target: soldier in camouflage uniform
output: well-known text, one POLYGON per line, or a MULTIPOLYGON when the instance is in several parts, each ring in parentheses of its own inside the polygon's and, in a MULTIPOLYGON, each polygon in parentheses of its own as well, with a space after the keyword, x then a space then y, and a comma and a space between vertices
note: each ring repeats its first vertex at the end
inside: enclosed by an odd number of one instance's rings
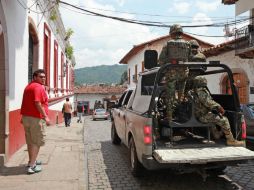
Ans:
MULTIPOLYGON (((227 118, 228 117, 223 116, 223 115, 225 111, 222 106, 213 100, 210 94, 207 89, 207 81, 205 77, 195 77, 194 80, 194 90, 195 110, 195 115, 199 121, 203 122, 204 123, 213 123, 220 127, 224 134, 225 134, 227 145, 236 146, 240 146, 244 145, 244 142, 235 140, 232 134, 229 122, 227 118)), ((212 131, 213 131, 217 130, 214 127, 212 131)))
POLYGON ((197 41, 195 40, 190 40, 190 46, 191 50, 190 55, 189 62, 206 62, 206 58, 204 54, 200 53, 201 52, 197 49, 199 49, 199 45, 197 41))
MULTIPOLYGON (((172 39, 168 41, 166 45, 163 47, 161 52, 159 56, 159 63, 160 65, 167 64, 177 64, 182 63, 189 60, 188 59, 190 50, 189 43, 182 39, 181 35, 182 35, 183 31, 181 26, 177 24, 170 26, 170 35, 172 39)), ((178 87, 178 92, 177 96, 178 102, 183 98, 185 85, 187 77, 188 77, 188 68, 186 67, 173 67, 175 68, 170 68, 166 73, 165 75, 166 79, 167 101, 167 117, 170 122, 172 120, 173 110, 174 106, 177 104, 176 97, 176 84, 178 87)))

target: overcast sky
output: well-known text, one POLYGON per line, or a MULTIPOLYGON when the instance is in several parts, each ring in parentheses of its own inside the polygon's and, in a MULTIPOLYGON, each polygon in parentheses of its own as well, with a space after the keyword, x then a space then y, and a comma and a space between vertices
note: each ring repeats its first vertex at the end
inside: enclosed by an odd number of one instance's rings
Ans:
MULTIPOLYGON (((78 11, 65 5, 60 4, 60 9, 65 28, 71 28, 75 32, 71 38, 71 42, 74 48, 74 55, 76 59, 76 64, 75 68, 87 67, 101 65, 109 65, 118 64, 121 59, 133 46, 153 39, 168 34, 170 28, 153 27, 143 26, 134 24, 130 24, 105 18, 82 14, 78 11)), ((169 25, 176 23, 180 23, 183 25, 190 25, 211 24, 221 22, 223 23, 235 19, 235 5, 226 6, 222 4, 220 0, 159 0, 155 1, 151 0, 68 0, 62 0, 69 3, 86 9, 92 11, 108 15, 132 19, 161 22, 165 23, 169 25)), ((223 36, 224 32, 222 27, 204 27, 200 28, 184 28, 184 31, 195 34, 211 36, 223 36)), ((210 37, 194 36, 213 44, 218 44, 228 39, 217 37, 210 37)))

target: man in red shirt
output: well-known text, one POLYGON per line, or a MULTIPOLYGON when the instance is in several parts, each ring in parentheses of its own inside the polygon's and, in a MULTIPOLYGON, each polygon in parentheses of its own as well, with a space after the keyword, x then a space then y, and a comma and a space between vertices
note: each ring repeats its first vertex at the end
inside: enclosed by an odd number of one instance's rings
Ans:
POLYGON ((50 121, 48 117, 48 98, 47 94, 45 90, 45 74, 44 70, 40 69, 33 73, 33 81, 27 85, 24 91, 21 109, 22 120, 21 121, 24 127, 25 131, 26 140, 28 151, 29 159, 27 173, 31 174, 42 171, 41 170, 40 162, 36 161, 39 151, 41 146, 45 144, 45 128, 47 124, 48 126, 50 121))

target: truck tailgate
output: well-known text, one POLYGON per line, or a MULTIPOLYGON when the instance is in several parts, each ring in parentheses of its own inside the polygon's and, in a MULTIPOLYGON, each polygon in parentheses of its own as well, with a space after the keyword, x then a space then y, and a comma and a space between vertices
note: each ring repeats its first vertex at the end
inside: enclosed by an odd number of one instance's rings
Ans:
POLYGON ((224 161, 232 161, 253 159, 254 157, 254 152, 247 149, 248 148, 240 147, 211 147, 207 148, 202 148, 170 149, 158 149, 154 151, 153 155, 158 162, 161 163, 180 163, 199 164, 203 164, 211 162, 224 161))

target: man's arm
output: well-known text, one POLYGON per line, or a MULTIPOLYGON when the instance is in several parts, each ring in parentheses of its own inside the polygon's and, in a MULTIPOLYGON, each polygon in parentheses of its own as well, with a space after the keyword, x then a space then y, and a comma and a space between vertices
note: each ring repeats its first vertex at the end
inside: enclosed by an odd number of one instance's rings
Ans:
POLYGON ((198 90, 197 94, 200 102, 206 107, 211 110, 214 109, 218 109, 222 106, 221 105, 214 101, 207 90, 201 89, 202 90, 198 90))
POLYGON ((159 64, 162 65, 167 63, 167 46, 164 46, 162 49, 162 50, 159 56, 159 64))
POLYGON ((42 106, 40 102, 36 101, 35 104, 35 105, 37 109, 44 118, 46 122, 47 125, 51 124, 50 123, 50 121, 47 114, 46 113, 44 107, 42 106))

